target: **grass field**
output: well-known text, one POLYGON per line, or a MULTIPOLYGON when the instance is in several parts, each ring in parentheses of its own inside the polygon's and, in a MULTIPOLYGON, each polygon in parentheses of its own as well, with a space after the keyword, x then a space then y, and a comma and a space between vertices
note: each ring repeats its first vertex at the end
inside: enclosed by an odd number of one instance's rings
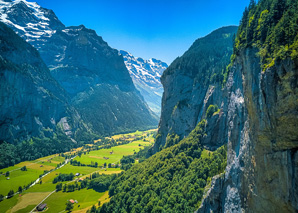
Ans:
POLYGON ((0 176, 0 194, 5 195, 11 190, 17 191, 19 187, 20 186, 24 187, 26 185, 30 184, 31 182, 36 180, 40 175, 44 173, 44 170, 48 170, 48 171, 55 168, 57 164, 63 162, 65 159, 62 157, 57 156, 59 155, 52 155, 50 156, 45 157, 31 161, 25 161, 15 165, 16 166, 6 168, 0 170, 3 174, 7 171, 10 171, 9 179, 8 181, 4 174, 0 176), (27 171, 21 171, 20 168, 24 166, 28 167, 27 168, 27 171), (55 163, 51 162, 53 159, 55 163))
POLYGON ((34 207, 35 206, 40 203, 43 199, 45 197, 50 193, 48 192, 38 192, 36 193, 27 193, 23 195, 18 198, 18 202, 11 210, 12 212, 16 212, 23 209, 23 210, 29 206, 33 207, 28 211, 31 211, 34 207))
POLYGON ((48 207, 47 213, 52 213, 50 212, 56 213, 64 210, 66 206, 67 201, 71 199, 79 201, 76 205, 75 203, 73 211, 77 210, 84 209, 97 203, 100 198, 105 194, 104 192, 100 193, 95 191, 92 189, 83 189, 81 190, 69 193, 61 192, 56 192, 49 197, 45 202, 46 202, 49 208, 48 207))
POLYGON ((133 152, 138 152, 139 150, 144 148, 144 146, 148 146, 152 143, 148 142, 145 142, 140 140, 138 141, 134 141, 128 144, 116 146, 111 148, 112 149, 104 149, 92 151, 89 152, 89 154, 84 154, 80 157, 77 157, 75 160, 79 161, 84 164, 89 164, 97 162, 99 166, 102 166, 105 162, 106 164, 113 163, 119 163, 121 158, 124 156, 131 155, 135 153, 133 152), (110 158, 108 159, 104 159, 104 157, 110 158), (114 152, 111 154, 109 153, 114 152))
MULTIPOLYGON (((0 202, 0 213, 9 212, 29 212, 42 200, 51 192, 55 190, 56 184, 52 184, 53 179, 60 173, 68 174, 71 173, 80 173, 80 176, 75 178, 85 178, 90 176, 93 172, 97 172, 101 174, 114 174, 122 172, 119 168, 101 168, 104 163, 119 163, 121 158, 124 156, 131 155, 143 148, 152 144, 154 140, 151 133, 156 130, 150 130, 150 131, 130 133, 112 136, 113 139, 130 141, 130 143, 113 147, 110 149, 104 149, 91 151, 87 154, 83 154, 81 157, 77 157, 74 159, 85 164, 89 164, 97 162, 99 166, 98 168, 83 166, 73 166, 68 164, 50 173, 42 178, 42 183, 35 185, 24 192, 9 199, 6 199, 0 202), (137 137, 142 137, 142 140, 136 140, 137 137), (107 157, 110 158, 106 160, 102 157, 107 157)), ((16 192, 19 186, 27 185, 38 178, 40 174, 43 174, 44 170, 50 170, 56 168, 57 164, 61 163, 66 159, 56 154, 31 161, 22 162, 12 167, 10 167, 0 170, 3 173, 10 170, 10 180, 6 179, 5 175, 0 175, 0 194, 6 195, 12 189, 16 192), (20 167, 27 166, 27 171, 21 171, 20 167)), ((102 193, 97 192, 92 189, 83 189, 81 190, 68 193, 59 192, 55 192, 44 201, 48 206, 47 212, 59 212, 65 209, 67 200, 72 199, 76 200, 80 203, 74 205, 73 212, 85 212, 93 206, 91 205, 97 205, 98 201, 100 200, 102 204, 109 201, 108 192, 102 193)), ((81 147, 71 151, 71 153, 81 150, 81 147)))
POLYGON ((8 181, 4 175, 0 176, 0 194, 5 195, 11 190, 17 191, 19 186, 22 186, 30 184, 32 181, 36 180, 39 176, 39 175, 43 173, 43 171, 31 169, 29 167, 27 171, 25 171, 17 170, 11 173, 9 177, 10 178, 8 181))

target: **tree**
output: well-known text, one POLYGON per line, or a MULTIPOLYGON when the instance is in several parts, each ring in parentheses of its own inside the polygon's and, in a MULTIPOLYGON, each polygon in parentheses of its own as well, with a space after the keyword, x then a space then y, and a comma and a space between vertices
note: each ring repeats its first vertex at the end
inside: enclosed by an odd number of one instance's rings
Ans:
POLYGON ((98 205, 100 208, 101 201, 98 201, 98 205))
POLYGON ((56 186, 56 190, 57 192, 62 190, 62 183, 58 183, 56 186))
POLYGON ((104 165, 105 169, 107 165, 105 162, 104 165))
POLYGON ((109 163, 108 166, 108 168, 111 168, 111 163, 109 163))
POLYGON ((90 213, 96 213, 96 208, 94 204, 91 209, 90 213))
POLYGON ((12 191, 11 189, 8 193, 7 197, 9 198, 13 197, 14 193, 13 189, 12 191))
POLYGON ((0 203, 4 198, 4 197, 1 193, 0 196, 0 203))
POLYGON ((66 206, 65 210, 69 212, 74 208, 72 203, 68 201, 66 204, 66 206))
POLYGON ((5 174, 6 177, 9 177, 10 173, 8 170, 5 174))
POLYGON ((63 192, 66 192, 67 187, 65 183, 63 186, 63 192))
POLYGON ((20 193, 23 191, 22 186, 19 186, 18 191, 20 193))
POLYGON ((209 118, 212 117, 212 116, 216 111, 217 113, 218 107, 217 105, 210 105, 207 110, 206 112, 206 116, 209 118))
POLYGON ((25 167, 24 165, 21 169, 21 171, 27 171, 26 165, 25 167))

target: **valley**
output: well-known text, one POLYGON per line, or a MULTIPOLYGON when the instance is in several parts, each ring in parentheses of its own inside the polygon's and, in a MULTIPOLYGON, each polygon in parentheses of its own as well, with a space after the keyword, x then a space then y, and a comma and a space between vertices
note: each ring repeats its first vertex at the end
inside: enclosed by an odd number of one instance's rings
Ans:
POLYGON ((212 213, 249 212, 298 213, 298 0, 249 0, 214 3, 199 1, 175 1, 170 3, 146 1, 131 2, 127 1, 95 1, 91 3, 73 0, 70 8, 64 1, 18 0, 0 0, 0 213, 26 213, 39 212, 58 213, 67 212, 84 213, 212 213))
POLYGON ((53 184, 53 180, 60 174, 74 174, 73 180, 58 182, 64 185, 80 184, 85 180, 93 180, 94 174, 101 175, 109 175, 109 176, 123 172, 120 162, 123 157, 135 154, 146 147, 151 147, 154 142, 154 136, 157 130, 153 129, 151 130, 116 135, 102 139, 95 140, 93 144, 86 144, 82 147, 77 148, 67 152, 44 157, 31 161, 25 161, 10 167, 0 170, 0 195, 6 196, 12 189, 15 194, 10 198, 4 199, 0 204, 0 212, 28 212, 34 209, 41 202, 47 204, 47 212, 59 212, 65 209, 67 200, 73 199, 79 201, 74 206, 73 212, 84 212, 89 209, 94 205, 98 205, 99 200, 102 204, 110 200, 106 188, 105 192, 98 189, 87 188, 83 188, 72 191, 66 192, 61 191, 55 192, 57 184, 53 184), (79 165, 74 162, 81 162, 79 165), (18 189, 22 186, 22 190, 18 189))

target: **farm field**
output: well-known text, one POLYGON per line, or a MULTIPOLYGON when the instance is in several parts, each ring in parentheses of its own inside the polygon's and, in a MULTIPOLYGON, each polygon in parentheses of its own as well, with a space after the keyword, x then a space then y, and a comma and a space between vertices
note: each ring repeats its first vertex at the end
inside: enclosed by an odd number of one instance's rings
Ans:
POLYGON ((84 154, 80 157, 77 157, 76 160, 82 163, 87 165, 89 164, 93 164, 97 162, 99 166, 103 166, 104 163, 108 164, 111 163, 119 164, 121 158, 125 155, 131 155, 135 153, 133 152, 138 152, 139 150, 144 148, 144 146, 149 146, 150 142, 139 141, 135 141, 128 144, 116 146, 109 149, 103 149, 94 151, 90 151, 89 154, 84 154))
MULTIPOLYGON (((79 151, 82 152, 81 157, 77 156, 73 159, 82 163, 93 165, 97 162, 99 167, 81 166, 74 166, 69 163, 64 166, 49 173, 41 179, 41 181, 22 193, 14 195, 12 198, 6 199, 0 202, 0 212, 29 212, 33 209, 45 198, 46 200, 42 202, 47 204, 47 212, 60 212, 65 210, 67 200, 71 199, 79 201, 74 206, 73 212, 85 212, 92 207, 92 205, 98 206, 98 200, 102 204, 109 201, 108 191, 104 192, 98 192, 92 189, 85 188, 80 190, 76 190, 72 192, 54 192, 56 185, 51 182, 60 174, 80 173, 71 181, 65 181, 60 183, 65 184, 72 184, 81 179, 90 179, 91 173, 95 173, 110 175, 124 172, 118 168, 102 168, 104 163, 108 164, 110 163, 119 164, 123 156, 131 155, 147 146, 153 145, 154 140, 152 130, 148 131, 117 135, 111 137, 110 140, 115 141, 116 139, 117 143, 113 142, 113 145, 125 141, 126 144, 114 146, 108 149, 93 150, 97 147, 101 147, 101 144, 86 144, 85 149, 81 147, 65 153, 60 156, 59 154, 44 157, 33 161, 28 161, 22 162, 14 166, 3 169, 1 169, 2 175, 0 175, 0 194, 6 196, 11 189, 17 192, 19 187, 27 185, 36 180, 46 170, 50 170, 54 169, 60 164, 65 161, 65 155, 70 154, 78 154, 79 151), (5 176, 6 171, 10 171, 9 180, 5 176), (25 165, 28 171, 20 171, 25 165), (104 157, 109 158, 104 160, 104 157), (46 197, 51 194, 47 199, 46 197)), ((97 143, 101 141, 97 139, 97 143)))
POLYGON ((45 170, 49 170, 53 169, 58 165, 56 164, 62 163, 65 159, 62 157, 57 156, 59 155, 53 155, 45 157, 32 161, 25 161, 8 168, 2 169, 0 171, 2 174, 0 177, 0 194, 5 195, 11 190, 14 190, 15 193, 18 190, 19 186, 23 187, 31 183, 31 182, 36 180, 40 175, 44 173, 45 170), (26 166, 27 170, 28 171, 21 171, 22 166, 23 167, 26 166), (5 174, 8 170, 9 172, 9 176, 5 178, 5 174), (6 179, 9 178, 9 180, 6 179))

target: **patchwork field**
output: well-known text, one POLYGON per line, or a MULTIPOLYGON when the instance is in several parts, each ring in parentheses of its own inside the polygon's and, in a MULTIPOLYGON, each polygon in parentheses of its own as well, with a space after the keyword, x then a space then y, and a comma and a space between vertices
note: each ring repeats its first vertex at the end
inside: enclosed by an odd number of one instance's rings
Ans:
MULTIPOLYGON (((112 136, 110 139, 117 140, 118 142, 129 141, 127 144, 115 146, 109 149, 94 150, 87 152, 80 147, 64 154, 75 153, 82 150, 87 153, 73 159, 85 164, 93 164, 98 163, 98 167, 82 166, 75 166, 68 164, 47 174, 40 182, 27 190, 8 199, 4 199, 0 204, 0 212, 29 212, 45 198, 56 189, 56 184, 51 183, 60 173, 65 174, 74 173, 72 174, 81 173, 71 181, 64 181, 63 184, 68 184, 73 183, 79 179, 89 178, 91 174, 95 172, 108 175, 121 173, 120 168, 102 168, 104 163, 108 164, 111 163, 118 164, 123 156, 131 155, 147 146, 152 145, 154 141, 153 134, 154 130, 148 131, 131 133, 112 136)), ((65 158, 56 154, 38 159, 33 161, 28 161, 22 162, 14 166, 0 170, 3 173, 0 176, 0 194, 6 196, 10 189, 18 191, 19 186, 27 185, 36 180, 46 170, 55 169, 57 165, 65 161, 65 158), (5 176, 6 171, 10 171, 9 180, 5 176), (25 165, 28 171, 20 171, 25 165)), ((108 192, 98 192, 92 189, 88 189, 84 188, 73 192, 55 192, 48 197, 43 203, 47 203, 48 207, 47 212, 60 212, 65 210, 67 200, 71 199, 79 201, 74 206, 73 212, 85 212, 94 205, 98 206, 98 200, 102 204, 109 201, 108 192)), ((91 144, 91 148, 96 145, 91 144)))
POLYGON ((45 157, 32 161, 25 161, 15 165, 16 166, 5 168, 6 169, 1 169, 2 175, 0 175, 0 194, 6 196, 10 190, 12 190, 16 193, 19 187, 19 186, 23 187, 29 184, 37 179, 40 175, 44 173, 45 170, 49 170, 53 169, 58 165, 56 164, 62 163, 65 159, 62 157, 57 156, 59 155, 52 155, 50 156, 45 157), (22 166, 23 167, 26 166, 27 170, 28 171, 21 171, 22 166), (6 178, 5 174, 8 170, 10 175, 6 178))

